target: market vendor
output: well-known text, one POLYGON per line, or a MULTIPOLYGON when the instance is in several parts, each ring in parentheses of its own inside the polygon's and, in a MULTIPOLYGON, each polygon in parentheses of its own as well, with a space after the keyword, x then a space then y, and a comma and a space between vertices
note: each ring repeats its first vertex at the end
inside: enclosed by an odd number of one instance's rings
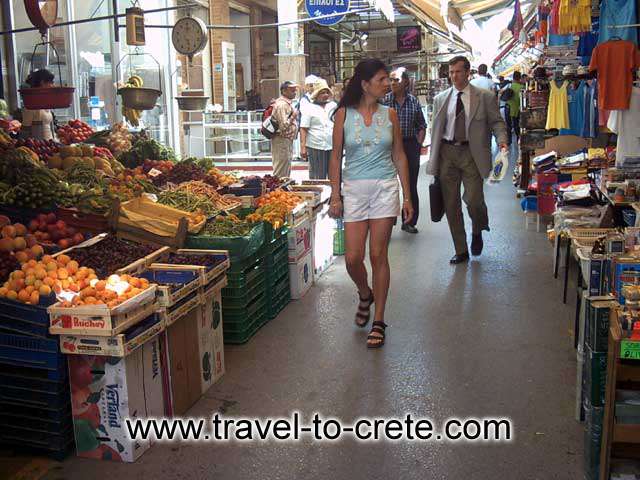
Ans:
MULTIPOLYGON (((41 140, 49 140, 54 139, 54 128, 53 124, 54 118, 51 110, 45 109, 32 110, 24 108, 22 110, 22 128, 20 133, 21 137, 28 138, 33 138, 41 140)), ((53 73, 46 69, 40 69, 31 73, 26 80, 26 82, 30 88, 40 88, 53 87, 54 77, 53 73)))

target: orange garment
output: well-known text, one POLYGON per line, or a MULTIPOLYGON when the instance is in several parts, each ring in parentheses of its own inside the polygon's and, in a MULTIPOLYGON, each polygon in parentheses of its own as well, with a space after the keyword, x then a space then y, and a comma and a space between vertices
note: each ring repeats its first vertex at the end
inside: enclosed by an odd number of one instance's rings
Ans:
POLYGON ((591 21, 591 0, 560 0, 558 16, 558 34, 564 34, 590 32, 592 28, 591 21))
POLYGON ((625 110, 629 108, 633 79, 632 72, 640 66, 640 54, 635 44, 625 40, 610 40, 599 45, 594 49, 589 67, 589 71, 597 71, 599 88, 598 95, 599 108, 603 110, 625 110))

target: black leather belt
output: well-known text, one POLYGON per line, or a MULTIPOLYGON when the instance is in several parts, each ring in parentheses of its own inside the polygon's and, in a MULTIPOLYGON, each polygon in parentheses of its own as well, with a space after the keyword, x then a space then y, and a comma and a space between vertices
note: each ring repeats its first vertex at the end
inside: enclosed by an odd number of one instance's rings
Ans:
POLYGON ((465 146, 469 145, 469 142, 467 141, 457 142, 457 141, 442 139, 442 143, 449 145, 458 146, 465 146))

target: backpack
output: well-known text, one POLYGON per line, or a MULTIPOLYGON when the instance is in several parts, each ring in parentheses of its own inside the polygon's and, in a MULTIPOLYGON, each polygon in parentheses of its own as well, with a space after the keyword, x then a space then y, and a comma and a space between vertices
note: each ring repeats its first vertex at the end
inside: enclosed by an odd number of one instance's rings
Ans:
POLYGON ((500 97, 500 100, 506 102, 510 100, 514 97, 514 92, 512 88, 508 87, 502 93, 500 97))
POLYGON ((268 139, 272 139, 278 131, 279 127, 277 121, 272 117, 275 101, 272 101, 269 106, 265 110, 262 115, 261 134, 268 139))

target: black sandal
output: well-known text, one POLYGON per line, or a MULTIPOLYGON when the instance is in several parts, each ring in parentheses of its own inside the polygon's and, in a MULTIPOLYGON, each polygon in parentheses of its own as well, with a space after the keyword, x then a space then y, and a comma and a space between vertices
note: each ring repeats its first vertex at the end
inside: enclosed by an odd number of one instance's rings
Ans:
POLYGON ((356 326, 362 328, 366 327, 369 322, 371 314, 371 306, 374 302, 373 292, 370 288, 370 294, 368 299, 364 299, 358 294, 360 302, 358 308, 355 318, 355 322, 356 326))
POLYGON ((372 325, 371 331, 367 338, 367 348, 379 348, 383 346, 385 342, 385 330, 387 326, 383 321, 374 321, 372 325), (381 334, 379 335, 374 335, 374 333, 381 334))

